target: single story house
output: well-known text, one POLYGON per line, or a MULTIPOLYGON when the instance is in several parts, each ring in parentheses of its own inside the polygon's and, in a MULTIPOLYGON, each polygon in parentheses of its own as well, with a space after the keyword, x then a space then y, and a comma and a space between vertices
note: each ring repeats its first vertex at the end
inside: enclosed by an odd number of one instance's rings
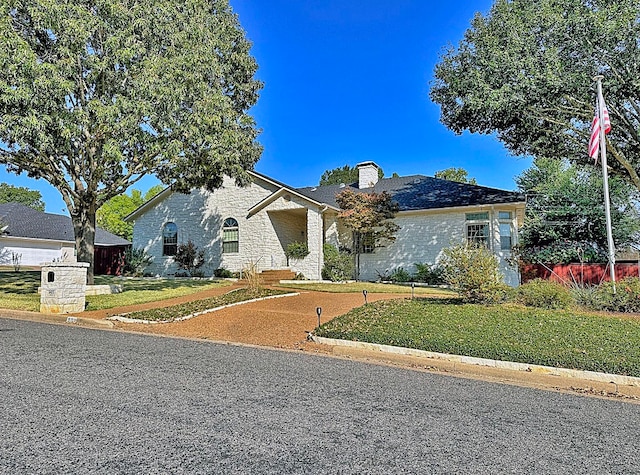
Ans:
POLYGON ((134 223, 133 247, 145 249, 154 259, 149 271, 161 275, 173 275, 178 270, 172 258, 178 244, 191 240, 198 248, 205 251, 204 275, 211 275, 217 267, 239 272, 250 262, 255 263, 259 270, 288 268, 310 279, 320 279, 323 266, 323 243, 330 243, 338 247, 349 247, 352 242, 351 234, 338 218, 339 208, 336 202, 336 194, 348 188, 358 192, 389 192, 400 207, 395 220, 400 227, 395 241, 382 248, 361 248, 359 279, 373 280, 400 267, 413 273, 415 263, 436 264, 443 248, 467 239, 485 243, 499 258, 501 268, 509 285, 519 285, 519 272, 508 263, 511 249, 517 240, 517 229, 524 216, 525 198, 519 193, 443 180, 421 175, 378 179, 378 165, 372 162, 357 164, 359 179, 357 183, 300 188, 294 188, 254 171, 249 172, 253 180, 248 187, 237 187, 232 179, 226 177, 222 187, 213 192, 197 189, 188 194, 175 193, 168 187, 124 219, 134 223), (310 252, 304 259, 287 261, 285 250, 291 242, 305 242, 310 252))
MULTIPOLYGON (((13 202, 0 204, 0 265, 12 265, 12 255, 19 256, 20 266, 40 266, 44 263, 53 261, 62 258, 65 254, 72 257, 75 253, 75 242, 73 225, 70 217, 66 216, 38 211, 22 204, 13 202)), ((95 241, 95 274, 117 274, 120 256, 131 243, 122 238, 97 227, 95 241)))

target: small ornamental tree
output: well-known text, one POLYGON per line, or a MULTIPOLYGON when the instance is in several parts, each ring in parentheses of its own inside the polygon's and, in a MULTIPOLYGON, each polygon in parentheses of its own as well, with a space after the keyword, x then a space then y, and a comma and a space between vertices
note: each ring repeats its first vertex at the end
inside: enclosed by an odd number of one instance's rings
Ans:
POLYGON ((401 228, 393 220, 399 209, 398 205, 387 192, 377 193, 357 193, 347 188, 336 196, 336 201, 342 210, 337 217, 342 220, 346 227, 352 231, 353 240, 352 247, 356 261, 356 278, 359 274, 360 256, 365 244, 373 249, 381 247, 386 243, 395 241, 397 231, 401 228))
POLYGON ((204 263, 204 250, 198 250, 197 246, 190 240, 177 246, 177 250, 174 259, 179 268, 186 270, 191 277, 198 272, 198 270, 204 263))

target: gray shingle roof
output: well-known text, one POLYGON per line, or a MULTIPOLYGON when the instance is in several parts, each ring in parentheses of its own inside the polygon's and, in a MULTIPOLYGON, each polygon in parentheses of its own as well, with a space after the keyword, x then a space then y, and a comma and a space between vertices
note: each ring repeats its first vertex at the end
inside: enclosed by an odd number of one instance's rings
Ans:
MULTIPOLYGON (((70 217, 62 215, 41 212, 16 202, 0 204, 0 220, 3 226, 8 225, 5 235, 16 237, 72 242, 75 240, 72 222, 70 217)), ((129 241, 106 231, 96 226, 95 244, 103 246, 117 246, 130 245, 129 241)))
POLYGON ((481 186, 460 183, 419 175, 381 179, 373 188, 359 189, 356 183, 345 185, 332 185, 313 187, 296 188, 299 193, 312 199, 337 207, 335 196, 342 191, 348 188, 355 192, 372 192, 380 193, 384 191, 388 192, 398 204, 401 211, 422 210, 455 207, 512 203, 525 201, 524 195, 520 193, 481 186))

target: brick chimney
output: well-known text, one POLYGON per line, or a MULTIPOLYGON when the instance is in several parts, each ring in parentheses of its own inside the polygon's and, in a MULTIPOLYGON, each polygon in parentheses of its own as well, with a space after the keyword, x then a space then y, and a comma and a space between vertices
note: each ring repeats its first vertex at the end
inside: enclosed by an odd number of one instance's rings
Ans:
POLYGON ((361 189, 373 187, 378 182, 379 178, 378 172, 379 168, 373 161, 368 161, 357 164, 356 167, 358 170, 358 188, 361 189))

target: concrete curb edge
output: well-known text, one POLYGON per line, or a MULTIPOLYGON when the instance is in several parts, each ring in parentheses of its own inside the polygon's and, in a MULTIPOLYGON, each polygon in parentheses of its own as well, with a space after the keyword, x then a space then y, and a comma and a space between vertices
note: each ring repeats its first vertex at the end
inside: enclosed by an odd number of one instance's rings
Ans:
POLYGON ((344 340, 320 337, 310 333, 310 337, 314 342, 334 346, 340 346, 405 356, 411 356, 471 365, 482 366, 519 372, 531 373, 604 383, 610 383, 620 386, 629 386, 640 387, 640 378, 628 376, 596 372, 544 366, 538 365, 456 355, 440 353, 401 347, 356 341, 344 340))

